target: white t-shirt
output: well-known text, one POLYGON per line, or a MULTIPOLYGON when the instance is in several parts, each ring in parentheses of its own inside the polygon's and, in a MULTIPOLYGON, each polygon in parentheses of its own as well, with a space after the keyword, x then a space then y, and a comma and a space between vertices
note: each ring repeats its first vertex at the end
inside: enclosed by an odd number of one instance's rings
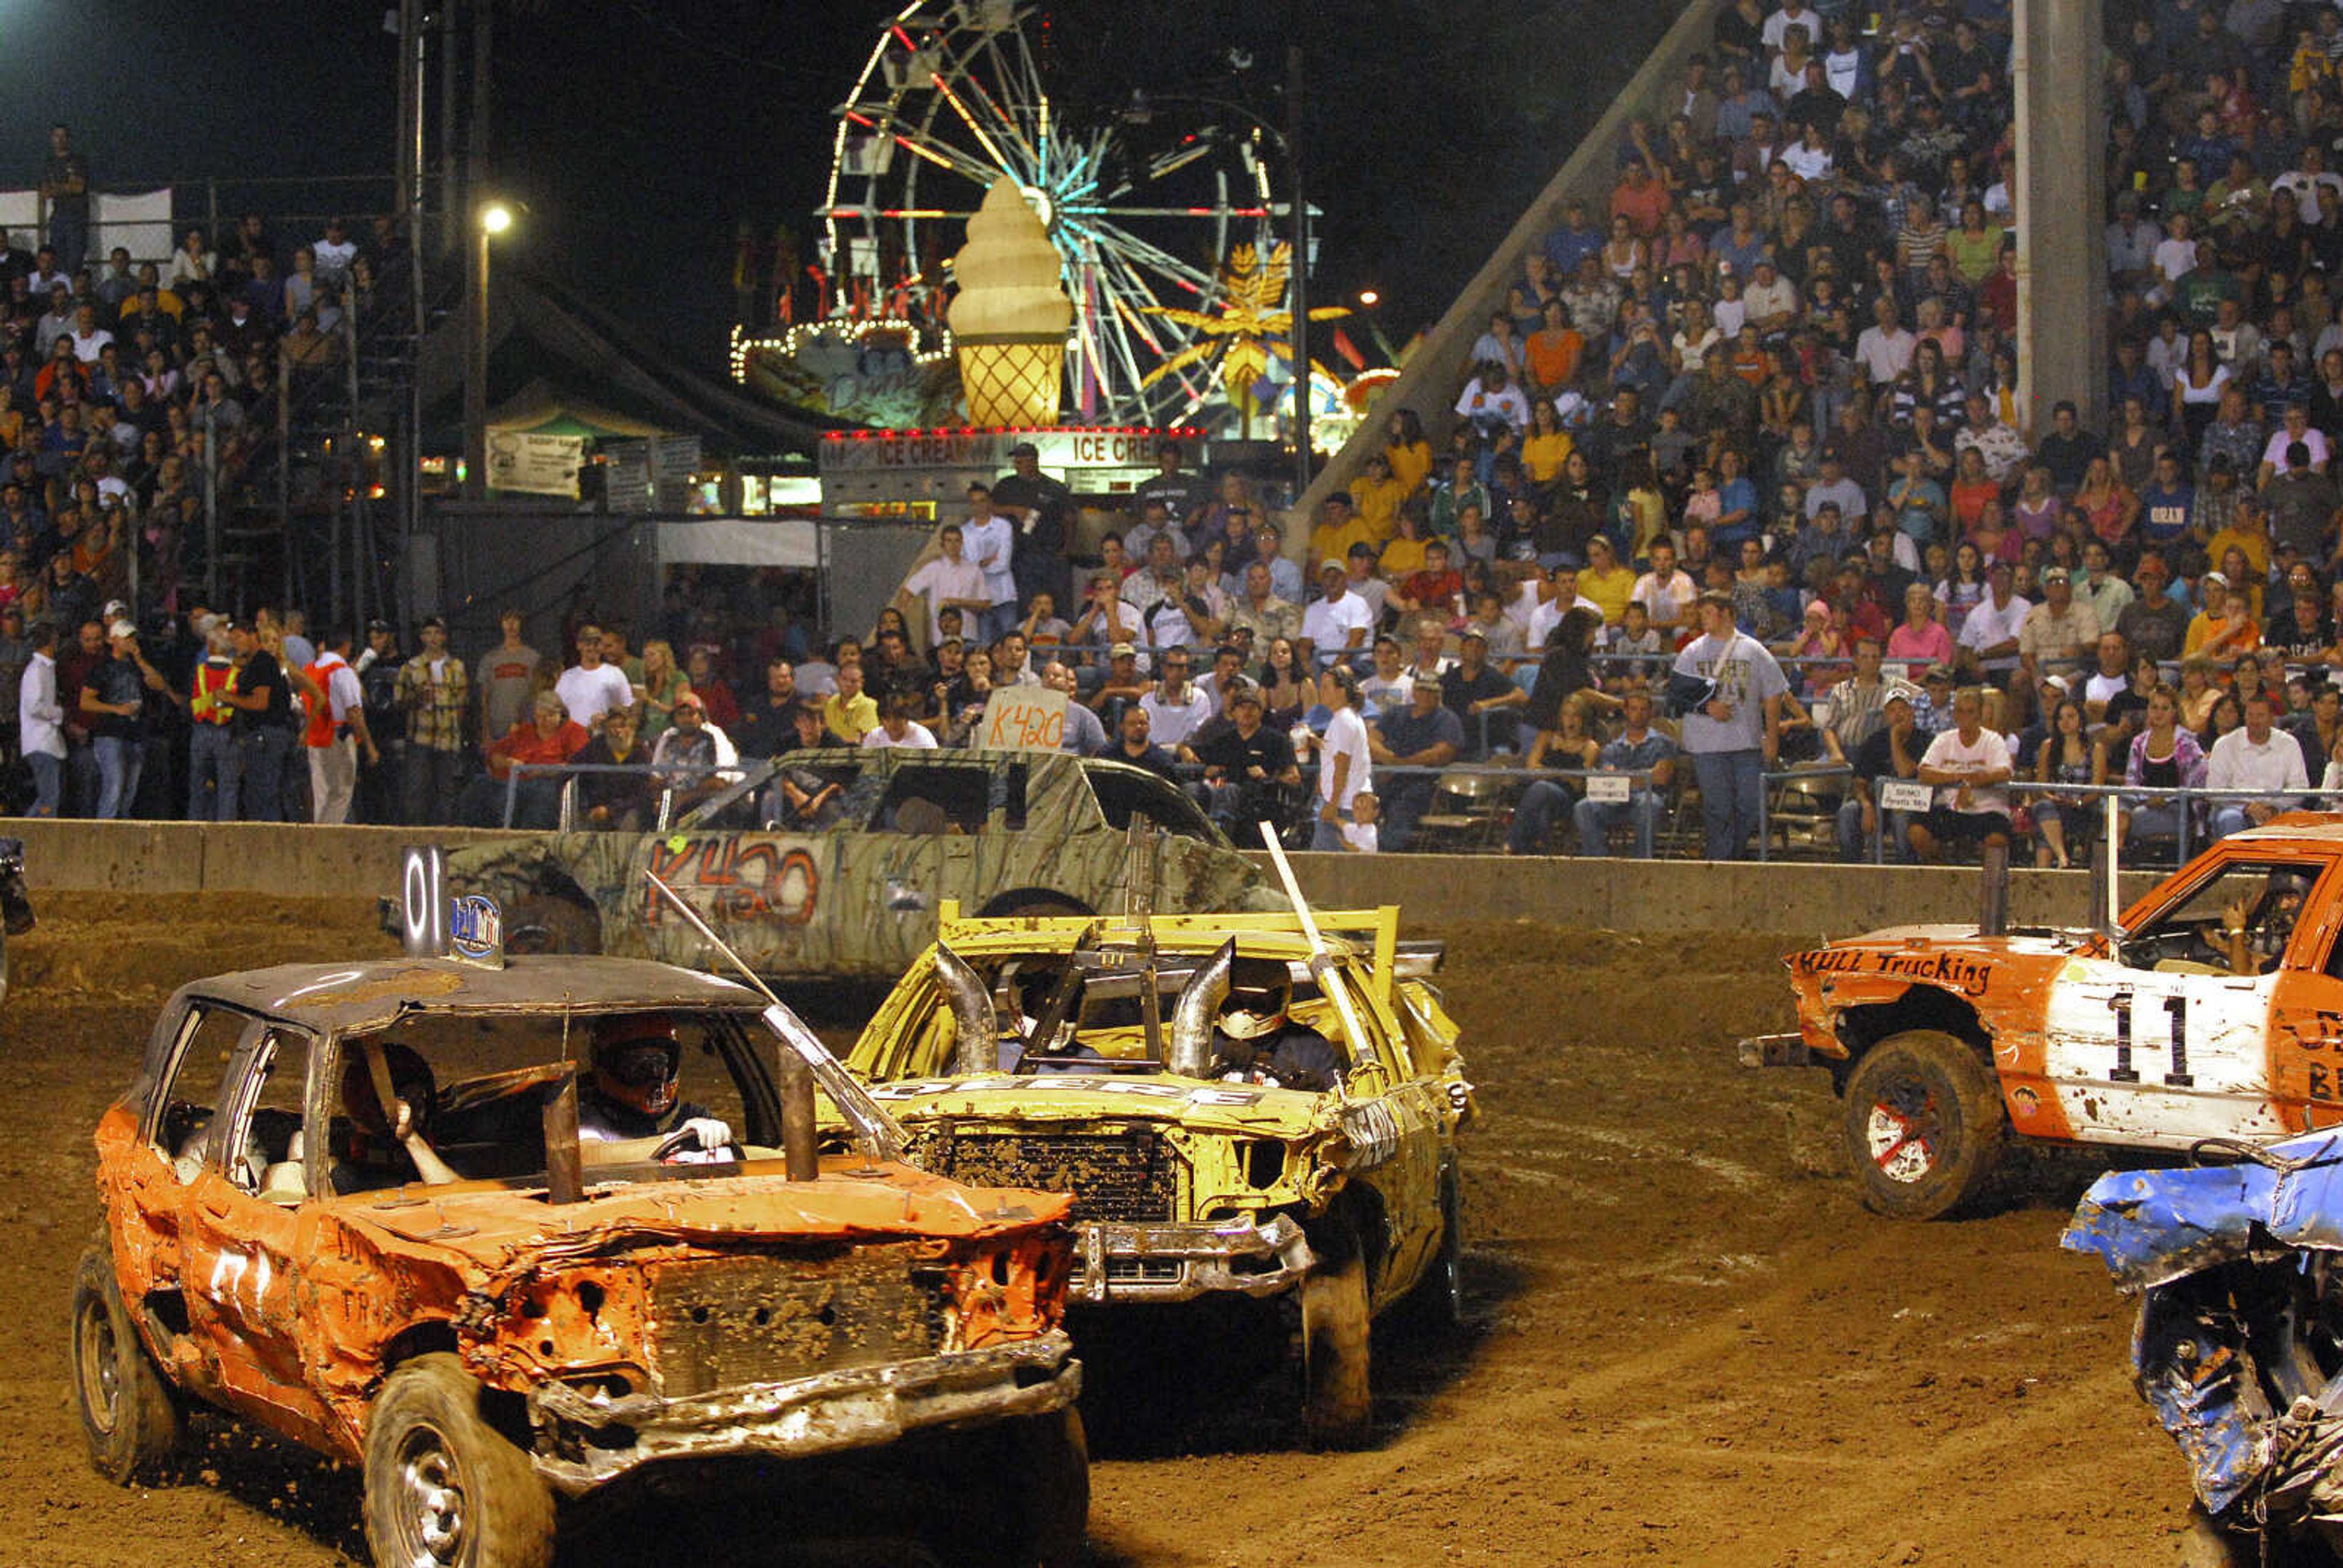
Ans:
POLYGON ((589 729, 608 712, 631 708, 636 699, 623 670, 608 663, 588 670, 583 665, 567 668, 556 682, 555 692, 563 703, 570 720, 589 729))
POLYGON ((1696 596, 1697 590, 1690 576, 1678 568, 1663 579, 1656 572, 1645 572, 1639 577, 1631 591, 1631 601, 1642 604, 1654 623, 1680 618, 1696 596))
POLYGON ((1371 853, 1379 852, 1379 824, 1360 824, 1346 821, 1341 825, 1340 833, 1346 847, 1353 851, 1371 853))
POLYGON ((1372 789, 1372 762, 1365 723, 1356 709, 1346 706, 1332 713, 1325 735, 1322 738, 1318 789, 1322 801, 1332 800, 1342 816, 1348 817, 1354 795, 1362 789, 1372 789), (1350 762, 1339 798, 1333 793, 1338 758, 1349 757, 1350 762))
POLYGON ((866 749, 937 749, 938 743, 932 733, 918 721, 909 721, 906 726, 904 736, 900 739, 890 739, 882 724, 868 731, 860 738, 860 745, 866 749))
MULTIPOLYGON (((1338 598, 1312 602, 1304 612, 1302 634, 1319 651, 1340 650, 1349 648, 1349 634, 1354 629, 1363 634, 1372 632, 1373 618, 1364 600, 1346 588, 1338 598)), ((1359 646, 1366 646, 1363 635, 1359 646)))
MULTIPOLYGON (((2006 608, 1996 607, 1990 594, 1969 609, 1957 639, 1958 645, 1982 654, 1985 649, 2001 642, 2016 640, 2032 605, 2021 596, 2013 594, 2006 608)), ((1994 661, 1997 663, 2015 662, 2013 654, 1994 661)))
POLYGON ((2193 238, 2167 238, 2157 244, 2153 253, 2153 264, 2167 282, 2177 282, 2195 269, 2197 264, 2197 240, 2193 238))
MULTIPOLYGON (((1940 732, 1930 743, 1921 760, 1921 768, 1957 773, 1980 773, 2010 769, 2011 759, 2006 739, 1997 732, 1981 726, 1975 745, 1964 744, 1956 728, 1940 732)), ((1968 807, 1956 807, 1957 786, 1937 786, 1934 804, 1941 809, 2006 814, 2009 810, 2008 789, 1997 787, 1972 789, 1968 807)))
MULTIPOLYGON (((939 618, 941 606, 947 599, 990 600, 983 569, 964 555, 958 563, 940 554, 914 569, 905 580, 904 590, 925 598, 929 608, 929 634, 931 647, 943 639, 939 618)), ((963 611, 964 624, 969 616, 963 611)))
POLYGON ((1183 700, 1167 699, 1160 684, 1141 698, 1140 707, 1149 715, 1151 740, 1168 750, 1182 743, 1213 715, 1211 697, 1202 687, 1190 683, 1183 700))

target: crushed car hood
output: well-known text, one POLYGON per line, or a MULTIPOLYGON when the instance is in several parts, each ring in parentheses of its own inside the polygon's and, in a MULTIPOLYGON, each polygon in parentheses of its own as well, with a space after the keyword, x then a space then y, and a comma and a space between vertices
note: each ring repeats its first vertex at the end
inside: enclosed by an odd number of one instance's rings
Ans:
POLYGON ((2247 1254, 2251 1249, 2269 1243, 2343 1251, 2343 1132, 2321 1131, 2259 1148, 2260 1159, 2233 1165, 2110 1172, 2093 1182, 2060 1240, 2063 1248, 2097 1256, 2127 1293, 2150 1288, 2247 1254))
POLYGON ((2247 1260, 2285 1275, 2307 1251, 2343 1251, 2343 1133, 2323 1131, 2258 1148, 2253 1159, 2230 1166, 2112 1172, 2094 1183, 2061 1239, 2065 1248, 2099 1257, 2123 1291, 2143 1297, 2130 1348, 2137 1387, 2190 1466, 2193 1489, 2207 1510, 2218 1516, 2234 1507, 2278 1527, 2328 1512, 2335 1500, 2324 1495, 2343 1432, 2334 1417, 2306 1400, 2297 1409, 2275 1409, 2256 1369, 2260 1342, 2276 1325, 2267 1302, 2242 1311, 2224 1283, 2233 1265, 2247 1260))
POLYGON ((901 1164, 870 1168, 851 1157, 827 1161, 816 1182, 789 1182, 779 1161, 752 1162, 739 1175, 596 1185, 589 1173, 586 1198, 573 1204, 549 1204, 541 1190, 472 1184, 437 1189, 417 1185, 338 1201, 335 1216, 347 1223, 459 1256, 495 1271, 530 1255, 558 1261, 652 1240, 726 1245, 759 1241, 830 1242, 882 1238, 977 1239, 1025 1230, 1065 1216, 1071 1201, 1065 1195, 1013 1190, 973 1190, 901 1164))

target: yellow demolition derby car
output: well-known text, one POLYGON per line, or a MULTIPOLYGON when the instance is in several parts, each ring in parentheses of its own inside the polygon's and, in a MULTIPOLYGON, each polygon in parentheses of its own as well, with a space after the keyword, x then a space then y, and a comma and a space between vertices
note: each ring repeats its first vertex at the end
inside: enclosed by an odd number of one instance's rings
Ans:
POLYGON ((1403 1300, 1433 1322, 1457 1322, 1463 1235, 1455 1134, 1474 1111, 1452 1021, 1429 978, 1437 950, 1400 950, 1396 910, 1286 914, 963 919, 947 904, 936 944, 909 970, 868 1025, 847 1062, 907 1129, 913 1162, 956 1179, 1072 1192, 1076 1299, 1111 1306, 1185 1302, 1217 1293, 1300 1298, 1305 1418, 1313 1442, 1332 1447, 1361 1442, 1370 1431, 1369 1321, 1403 1300))

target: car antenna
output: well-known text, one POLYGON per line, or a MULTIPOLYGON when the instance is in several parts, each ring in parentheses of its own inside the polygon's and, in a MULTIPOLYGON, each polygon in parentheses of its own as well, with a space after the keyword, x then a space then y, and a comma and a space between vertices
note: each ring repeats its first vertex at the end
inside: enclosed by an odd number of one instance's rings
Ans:
MULTIPOLYGON (((1311 949, 1308 968, 1322 994, 1332 999, 1341 1018, 1354 1058, 1367 1052, 1371 1038, 1355 1011, 1347 990, 1330 982, 1332 950, 1299 885, 1273 824, 1264 821, 1258 824, 1260 834, 1285 892, 1295 911, 1311 949)), ((1348 1095, 1340 1074, 1335 1075, 1337 1094, 1347 1101, 1348 1095)))

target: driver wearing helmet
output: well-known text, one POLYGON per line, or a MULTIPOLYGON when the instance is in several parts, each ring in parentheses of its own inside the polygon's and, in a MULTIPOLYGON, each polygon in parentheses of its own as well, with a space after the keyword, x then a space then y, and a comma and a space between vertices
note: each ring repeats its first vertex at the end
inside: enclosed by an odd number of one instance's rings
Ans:
POLYGON ((588 1091, 579 1097, 578 1133, 581 1143, 667 1138, 677 1133, 689 1133, 685 1146, 668 1157, 678 1162, 709 1162, 734 1158, 731 1129, 700 1106, 678 1099, 682 1047, 673 1018, 661 1012, 605 1018, 593 1030, 593 1072, 588 1091))
POLYGON ((1341 1060, 1323 1033, 1289 1020, 1292 987, 1287 967, 1282 960, 1240 958, 1232 966, 1229 991, 1222 1003, 1214 1029, 1212 1076, 1224 1080, 1319 1093, 1332 1088, 1340 1076, 1341 1060))
POLYGON ((2274 868, 2258 897, 2242 894, 2224 907, 2219 922, 2207 929, 2207 939, 2226 962, 2231 974, 2254 977, 2275 968, 2288 944, 2306 901, 2312 878, 2301 869, 2274 868))

